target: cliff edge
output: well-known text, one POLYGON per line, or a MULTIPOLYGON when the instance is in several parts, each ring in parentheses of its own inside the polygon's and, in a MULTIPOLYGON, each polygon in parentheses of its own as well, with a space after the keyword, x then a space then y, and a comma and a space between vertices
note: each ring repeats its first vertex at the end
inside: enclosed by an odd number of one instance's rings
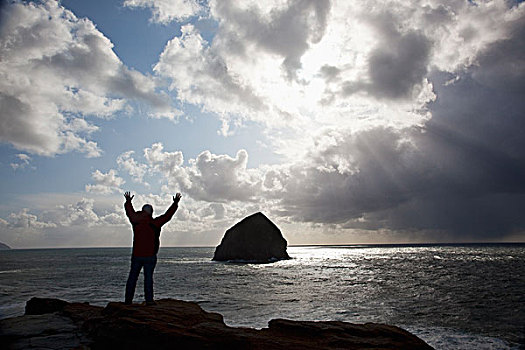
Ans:
POLYGON ((204 311, 195 303, 169 299, 158 300, 156 305, 146 306, 138 304, 128 305, 117 302, 109 303, 105 308, 82 303, 69 303, 61 300, 34 298, 27 302, 25 315, 8 319, 0 320, 0 343, 5 344, 3 349, 27 349, 32 348, 65 349, 77 348, 90 349, 141 349, 145 348, 164 349, 265 349, 288 349, 292 350, 331 349, 433 349, 417 337, 398 327, 375 323, 358 324, 330 321, 317 322, 309 321, 295 321, 280 319, 270 321, 268 328, 258 329, 229 327, 225 324, 221 315, 204 311))

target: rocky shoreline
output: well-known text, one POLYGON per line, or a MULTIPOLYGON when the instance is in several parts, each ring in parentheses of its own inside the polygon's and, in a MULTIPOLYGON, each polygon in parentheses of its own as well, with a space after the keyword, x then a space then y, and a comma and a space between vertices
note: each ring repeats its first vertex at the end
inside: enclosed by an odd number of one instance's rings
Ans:
POLYGON ((277 319, 270 321, 267 328, 257 329, 225 326, 222 315, 205 311, 196 303, 167 299, 158 300, 156 305, 148 306, 138 304, 128 305, 118 302, 109 303, 106 307, 94 306, 84 303, 71 303, 57 299, 33 298, 26 304, 26 315, 7 319, 0 320, 0 341, 4 349, 32 349, 36 348, 57 349, 141 349, 145 348, 166 349, 363 349, 433 349, 418 337, 398 327, 376 323, 354 324, 345 322, 327 321, 318 322, 277 319))

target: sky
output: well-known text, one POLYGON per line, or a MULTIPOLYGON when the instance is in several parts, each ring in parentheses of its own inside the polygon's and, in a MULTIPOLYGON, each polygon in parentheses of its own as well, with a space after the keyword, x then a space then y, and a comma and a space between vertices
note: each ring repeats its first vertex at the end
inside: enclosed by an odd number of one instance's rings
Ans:
POLYGON ((399 0, 385 1, 293 0, 241 1, 225 0, 62 0, 24 1, 0 0, 0 241, 16 248, 130 246, 133 237, 123 209, 123 191, 132 191, 136 208, 151 202, 158 216, 167 209, 177 191, 184 195, 174 219, 162 229, 162 246, 217 246, 227 228, 254 212, 261 211, 279 226, 289 244, 320 244, 525 241, 525 6, 521 1, 399 0))

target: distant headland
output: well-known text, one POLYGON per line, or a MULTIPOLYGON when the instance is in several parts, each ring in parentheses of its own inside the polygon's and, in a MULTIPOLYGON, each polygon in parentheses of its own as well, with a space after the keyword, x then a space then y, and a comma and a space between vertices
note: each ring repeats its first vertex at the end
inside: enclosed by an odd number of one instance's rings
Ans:
POLYGON ((0 242, 0 250, 9 250, 12 248, 10 247, 9 246, 5 244, 0 242))

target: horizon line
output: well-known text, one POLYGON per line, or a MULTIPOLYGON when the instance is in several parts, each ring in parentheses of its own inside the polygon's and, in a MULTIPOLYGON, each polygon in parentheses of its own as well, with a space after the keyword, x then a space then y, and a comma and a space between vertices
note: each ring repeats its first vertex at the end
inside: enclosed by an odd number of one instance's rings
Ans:
MULTIPOLYGON (((286 247, 368 247, 376 247, 383 246, 387 247, 402 246, 451 246, 458 245, 456 246, 465 245, 516 245, 525 244, 525 241, 520 242, 490 241, 484 242, 446 242, 402 243, 346 243, 328 244, 330 243, 322 244, 291 244, 286 247)), ((9 249, 2 249, 0 251, 15 250, 64 249, 120 249, 127 248, 132 249, 132 246, 80 246, 58 247, 40 247, 14 248, 9 246, 9 249)), ((161 246, 160 248, 215 248, 218 246, 212 245, 189 245, 173 246, 161 246)))

